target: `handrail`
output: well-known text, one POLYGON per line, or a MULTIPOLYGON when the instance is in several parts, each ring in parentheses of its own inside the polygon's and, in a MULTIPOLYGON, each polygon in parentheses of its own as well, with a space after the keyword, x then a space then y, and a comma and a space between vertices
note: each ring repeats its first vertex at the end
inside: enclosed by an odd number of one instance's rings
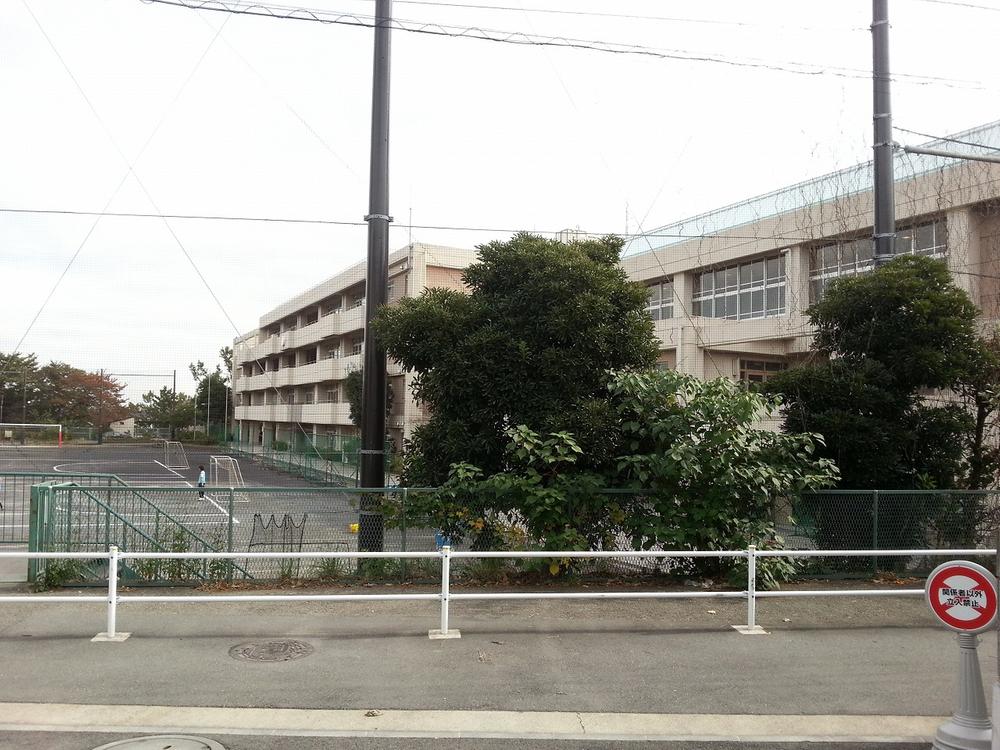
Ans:
POLYGON ((22 603, 103 602, 107 604, 107 630, 92 640, 121 641, 130 635, 116 631, 117 605, 122 602, 218 603, 229 602, 252 602, 436 600, 440 602, 440 629, 428 631, 430 639, 460 638, 460 631, 449 628, 449 600, 610 599, 741 598, 747 601, 747 624, 732 627, 743 634, 762 634, 766 632, 755 623, 757 598, 817 596, 921 596, 924 589, 895 589, 756 591, 756 557, 799 556, 866 556, 876 553, 880 556, 924 555, 928 556, 995 555, 996 549, 837 550, 758 550, 752 545, 745 550, 584 551, 580 550, 476 551, 452 551, 448 545, 435 552, 372 552, 350 551, 270 552, 129 552, 113 547, 105 554, 53 552, 0 551, 0 558, 55 559, 89 559, 105 557, 109 559, 107 597, 89 597, 16 595, 0 596, 0 603, 22 603), (442 561, 440 593, 364 594, 330 594, 142 595, 118 595, 119 561, 131 559, 234 559, 238 557, 249 559, 417 559, 438 558, 442 561), (711 557, 747 559, 747 587, 742 590, 698 591, 474 592, 450 593, 450 563, 452 558, 499 558, 568 558, 644 557, 675 558, 711 557))

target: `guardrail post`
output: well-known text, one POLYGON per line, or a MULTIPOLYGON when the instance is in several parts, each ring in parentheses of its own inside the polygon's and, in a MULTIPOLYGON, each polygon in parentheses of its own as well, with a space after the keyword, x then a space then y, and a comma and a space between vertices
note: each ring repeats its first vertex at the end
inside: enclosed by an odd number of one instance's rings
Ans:
POLYGON ((122 642, 130 637, 130 633, 121 633, 116 631, 116 620, 118 597, 117 589, 119 569, 119 548, 111 545, 108 562, 108 602, 106 631, 99 633, 93 638, 91 642, 122 642))
POLYGON ((757 549, 755 545, 749 545, 747 552, 747 588, 746 592, 747 602, 747 625, 734 625, 733 628, 745 635, 757 635, 768 634, 765 630, 756 624, 756 569, 757 549))
MULTIPOLYGON (((234 511, 235 489, 230 486, 228 497, 227 539, 227 545, 226 552, 233 553, 234 531, 234 511)), ((234 559, 228 559, 226 565, 227 581, 232 582, 233 577, 234 559)))
POLYGON ((447 544, 440 549, 442 574, 441 579, 441 625, 439 630, 430 630, 428 634, 430 639, 459 639, 461 635, 459 629, 449 629, 450 570, 451 548, 447 544))
MULTIPOLYGON (((873 528, 872 549, 879 550, 879 500, 880 498, 878 490, 873 490, 873 528)), ((873 576, 878 576, 878 556, 872 558, 873 576)))

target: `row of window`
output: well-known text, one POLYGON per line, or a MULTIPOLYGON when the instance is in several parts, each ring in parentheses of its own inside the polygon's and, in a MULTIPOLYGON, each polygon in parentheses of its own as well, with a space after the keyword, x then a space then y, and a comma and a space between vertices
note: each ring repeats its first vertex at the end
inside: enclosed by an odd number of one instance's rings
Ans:
POLYGON ((700 273, 695 278, 692 302, 692 314, 697 316, 744 320, 784 315, 786 282, 784 255, 778 255, 767 258, 700 273))
MULTIPOLYGON (((810 255, 810 301, 815 302, 821 299, 830 283, 837 278, 864 273, 872 269, 874 264, 872 242, 870 238, 858 238, 829 244, 812 249, 810 255)), ((933 257, 943 257, 947 250, 947 233, 945 220, 936 220, 897 231, 895 255, 923 255, 933 257)))
MULTIPOLYGON (((782 254, 701 272, 695 275, 691 315, 740 320, 757 319, 784 315, 786 311, 786 279, 785 256, 782 254)), ((871 238, 858 238, 824 245, 810 249, 810 302, 818 301, 834 279, 866 272, 873 267, 873 251, 871 238)), ((942 257, 947 251, 946 220, 940 219, 897 230, 895 255, 909 254, 942 257)), ((647 310, 654 321, 674 318, 673 279, 665 279, 648 284, 649 296, 647 310)))

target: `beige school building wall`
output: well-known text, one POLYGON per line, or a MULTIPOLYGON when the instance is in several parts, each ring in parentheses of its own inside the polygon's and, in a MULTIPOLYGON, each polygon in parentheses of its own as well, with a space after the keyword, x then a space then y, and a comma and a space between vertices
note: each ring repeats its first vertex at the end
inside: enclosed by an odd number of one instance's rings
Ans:
MULTIPOLYGON (((233 386, 235 401, 234 417, 240 442, 246 445, 274 446, 282 443, 299 448, 330 443, 356 436, 344 387, 348 374, 363 367, 366 264, 359 263, 294 297, 261 316, 258 328, 234 340, 233 386)), ((415 243, 389 254, 389 305, 407 297, 418 296, 424 289, 435 286, 462 289, 461 272, 476 256, 472 250, 415 243)), ((415 404, 411 392, 412 374, 404 373, 397 364, 389 362, 389 382, 395 396, 387 421, 389 436, 398 447, 415 426, 426 420, 423 411, 415 404)))
MULTIPOLYGON (((700 378, 722 376, 737 380, 761 381, 808 355, 812 331, 804 312, 833 279, 870 270, 873 205, 869 165, 862 165, 661 228, 631 242, 621 263, 630 277, 650 287, 650 310, 661 345, 660 363, 700 378), (671 235, 698 235, 688 239, 671 235)), ((1000 164, 942 159, 917 161, 898 157, 895 199, 899 253, 921 254, 946 260, 956 284, 966 290, 982 310, 984 327, 995 326, 1000 316, 1000 164)), ((1000 142, 1000 126, 993 124, 969 133, 1000 142)))

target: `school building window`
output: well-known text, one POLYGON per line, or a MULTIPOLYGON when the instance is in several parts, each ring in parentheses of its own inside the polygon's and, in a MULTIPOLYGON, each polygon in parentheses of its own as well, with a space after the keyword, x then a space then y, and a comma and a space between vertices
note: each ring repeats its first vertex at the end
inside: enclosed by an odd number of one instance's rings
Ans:
POLYGON ((674 317, 673 304, 674 300, 672 280, 662 280, 647 286, 648 294, 647 310, 653 320, 667 320, 674 317))
POLYGON ((740 359, 740 381, 748 383, 762 383, 766 382, 777 374, 787 369, 787 364, 780 361, 766 360, 740 359))
POLYGON ((786 280, 784 255, 771 257, 702 272, 696 275, 693 293, 693 314, 697 316, 744 320, 779 316, 785 314, 786 280))

